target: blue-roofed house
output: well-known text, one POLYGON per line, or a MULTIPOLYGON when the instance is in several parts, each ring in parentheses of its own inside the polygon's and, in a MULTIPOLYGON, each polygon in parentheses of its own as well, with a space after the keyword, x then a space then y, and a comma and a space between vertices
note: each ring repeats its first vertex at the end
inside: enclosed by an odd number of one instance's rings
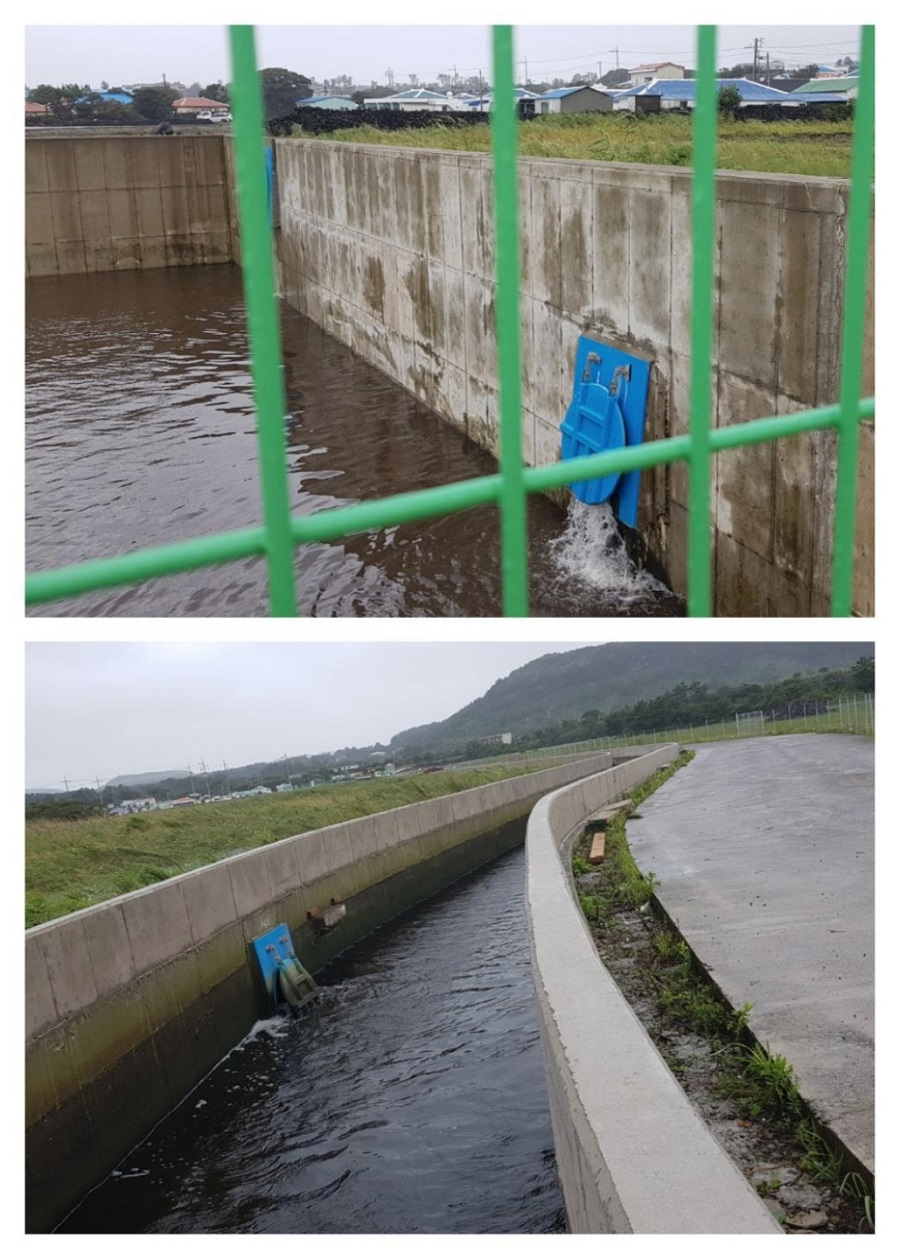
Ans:
POLYGON ((360 108, 358 103, 349 98, 329 95, 319 95, 303 99, 296 102, 296 107, 312 107, 333 110, 356 110, 360 108))
POLYGON ((561 113, 611 112, 613 106, 613 97, 603 89, 592 86, 578 85, 577 86, 555 89, 542 94, 534 100, 534 114, 561 113))
MULTIPOLYGON (((131 105, 133 102, 133 95, 128 92, 105 91, 105 92, 96 93, 103 101, 114 102, 125 105, 131 105)), ((81 104, 88 103, 89 97, 83 96, 74 102, 74 104, 81 104)))
MULTIPOLYGON (((693 108, 696 97, 696 79, 665 79, 652 81, 648 84, 623 91, 614 98, 614 108, 618 110, 639 108, 635 103, 637 98, 658 98, 661 110, 693 108)), ((744 78, 723 78, 716 81, 717 89, 736 87, 741 97, 741 104, 792 103, 791 94, 744 78)))

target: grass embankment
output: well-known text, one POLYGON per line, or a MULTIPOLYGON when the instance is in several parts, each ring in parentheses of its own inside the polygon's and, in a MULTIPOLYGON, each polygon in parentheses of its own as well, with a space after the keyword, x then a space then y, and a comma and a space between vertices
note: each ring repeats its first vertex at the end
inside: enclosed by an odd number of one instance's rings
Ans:
MULTIPOLYGON (((692 156, 691 117, 682 114, 636 115, 618 111, 610 115, 554 115, 519 124, 518 136, 520 156, 691 166, 692 156)), ((717 165, 720 170, 765 172, 849 178, 853 121, 788 121, 772 122, 719 119, 717 165)), ((476 152, 491 151, 489 124, 453 128, 436 122, 431 128, 385 131, 369 126, 341 130, 315 137, 331 141, 476 152)), ((305 135, 298 126, 293 134, 305 135)))
MULTIPOLYGON (((842 1197, 861 1231, 871 1231, 875 1225, 873 1189, 856 1172, 847 1173, 838 1154, 831 1148, 797 1089, 790 1063, 753 1039, 748 1030, 749 1002, 736 1010, 724 1000, 694 958, 687 941, 654 911, 652 897, 660 882, 651 870, 643 875, 631 854, 626 835, 626 820, 642 802, 695 756, 690 750, 629 795, 633 805, 608 823, 604 862, 597 867, 588 861, 594 827, 589 827, 573 848, 572 862, 580 903, 600 953, 631 1004, 645 1003, 654 1010, 653 1020, 642 1019, 673 1072, 680 1078, 689 1067, 673 1053, 673 1027, 706 1041, 707 1086, 748 1127, 761 1123, 782 1142, 783 1158, 842 1197)), ((778 1194, 779 1179, 755 1179, 756 1187, 763 1197, 778 1194)))
POLYGON ((26 927, 30 927, 235 854, 254 849, 295 834, 528 773, 536 767, 527 765, 377 779, 223 802, 119 817, 99 817, 76 821, 33 821, 26 824, 26 927))

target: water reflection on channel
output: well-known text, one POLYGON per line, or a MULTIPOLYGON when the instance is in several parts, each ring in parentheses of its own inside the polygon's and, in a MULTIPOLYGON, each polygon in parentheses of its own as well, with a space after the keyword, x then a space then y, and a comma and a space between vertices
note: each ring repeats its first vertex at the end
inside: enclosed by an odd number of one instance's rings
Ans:
MULTIPOLYGON (((27 486, 26 542, 30 572, 260 523, 257 452, 240 270, 219 266, 32 280, 27 285, 26 358, 27 486)), ((282 302, 282 337, 288 405, 286 424, 292 513, 300 514, 493 473, 495 460, 350 351, 282 302)), ((295 565, 300 612, 316 616, 487 616, 501 613, 498 510, 489 506, 297 550, 295 565)), ((527 504, 533 616, 682 615, 682 602, 645 575, 635 575, 603 508, 575 511, 570 517, 542 496, 531 495, 527 504)), ((265 563, 254 558, 32 608, 32 615, 253 616, 267 613, 265 563)))
POLYGON ((524 912, 524 851, 520 847, 382 928, 339 958, 320 976, 324 993, 298 1021, 269 1021, 242 1043, 62 1225, 64 1232, 533 1233, 565 1231, 539 1041, 524 912))

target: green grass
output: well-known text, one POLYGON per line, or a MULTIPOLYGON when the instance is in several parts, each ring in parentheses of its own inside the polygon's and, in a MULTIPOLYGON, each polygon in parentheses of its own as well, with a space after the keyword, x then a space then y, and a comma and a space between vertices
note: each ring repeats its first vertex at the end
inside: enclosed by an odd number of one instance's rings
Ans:
MULTIPOLYGON (((682 114, 638 115, 618 111, 610 115, 552 115, 519 125, 519 152, 521 156, 691 166, 691 117, 682 114)), ((726 119, 719 122, 717 165, 720 170, 749 171, 849 178, 852 122, 826 120, 767 122, 749 120, 741 122, 726 119)), ((385 132, 368 125, 314 137, 331 141, 470 152, 490 152, 490 125, 454 127, 438 123, 423 129, 385 132)), ((296 126, 293 135, 305 134, 296 126)))
POLYGON ((285 793, 121 817, 100 817, 71 821, 36 820, 26 824, 26 924, 27 928, 243 851, 251 850, 295 834, 528 773, 535 767, 522 765, 369 780, 285 793))
MULTIPOLYGON (((634 860, 627 843, 625 832, 625 812, 609 820, 606 830, 605 860, 598 866, 592 866, 587 858, 594 827, 586 828, 585 837, 575 846, 572 856, 572 868, 575 875, 597 873, 600 884, 589 892, 579 892, 579 900, 585 917, 593 926, 607 930, 611 928, 618 913, 641 908, 649 899, 658 881, 652 871, 642 874, 634 860)), ((657 772, 629 793, 632 804, 630 812, 694 757, 694 752, 682 752, 673 764, 657 772)))

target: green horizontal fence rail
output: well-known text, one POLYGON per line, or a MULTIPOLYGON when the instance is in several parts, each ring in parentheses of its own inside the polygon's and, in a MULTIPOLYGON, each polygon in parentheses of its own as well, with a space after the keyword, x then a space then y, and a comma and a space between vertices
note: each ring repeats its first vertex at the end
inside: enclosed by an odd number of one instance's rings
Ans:
POLYGON ((263 134, 262 100, 256 65, 253 26, 230 27, 233 76, 234 143, 244 282, 258 433, 263 524, 27 576, 26 604, 33 605, 255 556, 266 557, 271 616, 297 616, 293 550, 303 544, 334 540, 486 504, 499 504, 504 616, 528 616, 526 501, 528 493, 544 492, 587 479, 683 461, 689 469, 688 615, 709 617, 711 573, 710 511, 711 459, 718 452, 829 428, 838 433, 831 615, 851 615, 859 423, 874 416, 875 398, 861 398, 874 141, 874 26, 863 26, 852 151, 839 403, 719 428, 711 426, 711 358, 715 238, 716 96, 716 27, 698 27, 697 87, 693 120, 691 381, 689 434, 534 468, 525 467, 522 460, 518 217, 512 27, 493 27, 494 94, 492 125, 497 272, 497 329, 500 394, 500 464, 497 474, 324 511, 306 517, 290 516, 283 416, 285 405, 264 169, 259 157, 263 134))

